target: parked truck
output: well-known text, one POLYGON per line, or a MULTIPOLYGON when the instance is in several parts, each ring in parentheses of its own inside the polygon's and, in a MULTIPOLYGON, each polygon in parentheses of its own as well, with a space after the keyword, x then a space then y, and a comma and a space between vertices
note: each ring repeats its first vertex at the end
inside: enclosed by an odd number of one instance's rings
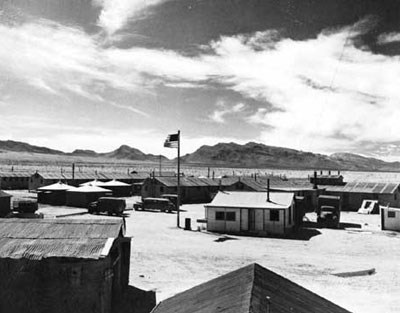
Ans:
POLYGON ((116 198, 112 197, 100 197, 97 201, 93 202, 90 203, 88 207, 88 212, 92 214, 95 214, 105 212, 109 214, 110 215, 116 214, 117 215, 121 215, 124 211, 126 207, 126 201, 123 199, 116 198))
POLYGON ((341 205, 341 200, 339 196, 320 195, 318 198, 318 204, 316 214, 317 212, 317 223, 323 226, 333 228, 339 228, 340 219, 341 205))

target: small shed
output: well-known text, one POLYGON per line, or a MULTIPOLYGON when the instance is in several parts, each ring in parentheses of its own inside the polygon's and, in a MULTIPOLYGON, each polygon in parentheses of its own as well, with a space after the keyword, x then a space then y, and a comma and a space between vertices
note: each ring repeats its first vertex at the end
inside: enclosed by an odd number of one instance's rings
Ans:
POLYGON ((38 203, 48 204, 55 205, 65 205, 66 203, 66 194, 67 190, 70 190, 76 188, 72 186, 71 186, 60 181, 56 183, 51 185, 40 187, 38 189, 37 197, 38 203))
POLYGON ((381 223, 381 229, 384 230, 400 231, 400 208, 386 207, 381 207, 380 209, 381 223))
POLYGON ((91 220, 67 219, 0 219, 0 312, 57 312, 61 313, 94 312, 111 313, 120 302, 122 296, 128 288, 130 257, 130 238, 126 237, 123 219, 95 219, 91 220))
POLYGON ((66 191, 66 205, 76 207, 87 207, 89 203, 96 201, 101 197, 106 196, 111 196, 112 192, 111 190, 96 186, 90 185, 86 185, 88 186, 83 186, 72 189, 66 191))
POLYGON ((236 192, 224 191, 218 193, 210 204, 205 205, 207 225, 207 229, 214 232, 244 234, 267 235, 285 235, 291 233, 295 228, 294 197, 294 193, 284 192, 236 192))
POLYGON ((1 190, 0 191, 0 218, 4 217, 10 213, 11 211, 11 195, 1 190))
POLYGON ((161 302, 155 307, 151 313, 204 313, 208 312, 241 313, 286 313, 290 312, 303 313, 351 313, 345 309, 277 274, 255 263, 254 263, 211 280, 176 295, 161 302))

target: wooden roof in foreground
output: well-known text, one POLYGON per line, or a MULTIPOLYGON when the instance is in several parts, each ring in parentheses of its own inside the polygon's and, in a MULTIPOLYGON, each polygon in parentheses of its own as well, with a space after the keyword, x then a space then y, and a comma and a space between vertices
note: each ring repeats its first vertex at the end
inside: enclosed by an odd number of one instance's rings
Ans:
POLYGON ((277 274, 255 263, 254 263, 197 286, 163 301, 151 312, 153 313, 215 313, 219 312, 230 313, 263 313, 267 312, 276 313, 348 313, 350 312, 304 288, 277 274), (270 307, 269 311, 266 297, 269 297, 270 307))

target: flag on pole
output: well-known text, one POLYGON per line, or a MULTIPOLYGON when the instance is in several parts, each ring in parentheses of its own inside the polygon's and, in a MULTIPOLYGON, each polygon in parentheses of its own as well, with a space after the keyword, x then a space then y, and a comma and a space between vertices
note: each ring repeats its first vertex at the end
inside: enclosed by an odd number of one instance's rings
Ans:
POLYGON ((179 138, 179 133, 175 133, 177 134, 169 134, 167 138, 164 143, 164 147, 171 148, 178 148, 179 138))

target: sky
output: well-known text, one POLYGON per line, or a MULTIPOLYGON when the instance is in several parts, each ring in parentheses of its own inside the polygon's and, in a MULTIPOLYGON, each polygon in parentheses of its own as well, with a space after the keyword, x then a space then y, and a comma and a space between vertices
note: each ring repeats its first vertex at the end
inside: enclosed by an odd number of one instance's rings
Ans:
POLYGON ((212 145, 222 141, 242 144, 252 141, 270 145, 320 153, 351 152, 391 161, 400 160, 400 2, 395 0, 151 0, 0 0, 0 139, 21 141, 69 152, 78 149, 90 149, 99 152, 112 151, 124 143, 146 152, 174 157, 177 151, 162 147, 166 136, 180 129, 182 154, 190 153, 205 144, 212 145))

